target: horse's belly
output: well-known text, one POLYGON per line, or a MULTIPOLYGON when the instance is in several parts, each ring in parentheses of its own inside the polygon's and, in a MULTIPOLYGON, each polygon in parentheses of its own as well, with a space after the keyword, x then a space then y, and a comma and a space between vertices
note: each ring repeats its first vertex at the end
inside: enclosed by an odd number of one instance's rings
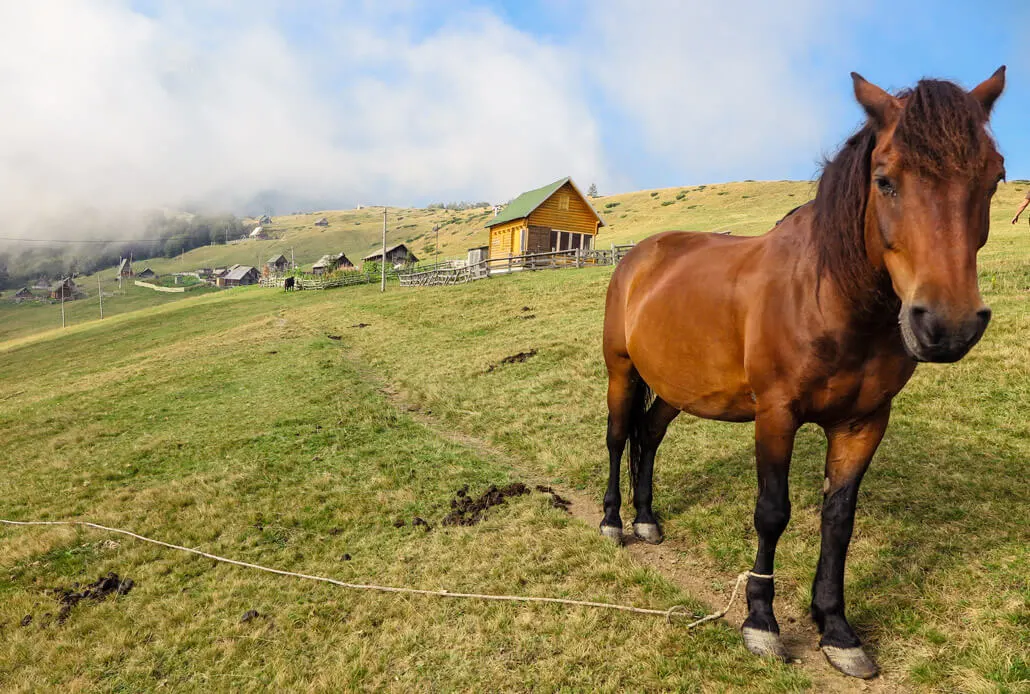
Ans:
POLYGON ((702 347, 692 347, 687 343, 644 344, 636 345, 630 342, 630 356, 639 374, 657 396, 677 409, 703 418, 727 421, 749 421, 755 418, 755 396, 748 382, 741 363, 722 354, 706 352, 702 347), (669 369, 668 364, 675 364, 677 368, 669 369))

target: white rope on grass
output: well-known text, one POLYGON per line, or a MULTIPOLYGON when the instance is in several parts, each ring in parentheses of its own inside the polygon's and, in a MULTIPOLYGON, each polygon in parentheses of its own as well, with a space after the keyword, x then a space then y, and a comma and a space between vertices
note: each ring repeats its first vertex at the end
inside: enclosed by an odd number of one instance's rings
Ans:
MULTIPOLYGON (((113 528, 85 521, 16 521, 0 519, 0 524, 15 526, 79 526, 128 536, 141 541, 211 559, 215 561, 280 575, 331 584, 350 589, 456 598, 533 603, 549 603, 616 610, 634 613, 665 616, 668 622, 674 616, 688 616, 687 608, 679 604, 666 610, 642 608, 618 604, 546 597, 467 593, 399 587, 349 583, 330 578, 292 572, 227 558, 194 549, 149 538, 123 529, 113 528)), ((742 584, 750 577, 762 579, 772 579, 773 575, 760 574, 745 570, 737 576, 729 601, 724 609, 687 624, 685 628, 689 629, 720 618, 728 613, 736 599, 742 584)))

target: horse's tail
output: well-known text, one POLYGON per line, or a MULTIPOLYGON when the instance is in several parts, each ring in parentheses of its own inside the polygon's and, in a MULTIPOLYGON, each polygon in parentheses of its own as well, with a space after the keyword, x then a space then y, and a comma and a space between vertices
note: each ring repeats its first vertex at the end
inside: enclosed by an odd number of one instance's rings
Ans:
POLYGON ((631 499, 634 499, 640 462, 643 454, 643 447, 642 442, 644 433, 643 429, 647 411, 654 398, 651 388, 640 378, 635 388, 630 414, 629 435, 629 470, 631 499))

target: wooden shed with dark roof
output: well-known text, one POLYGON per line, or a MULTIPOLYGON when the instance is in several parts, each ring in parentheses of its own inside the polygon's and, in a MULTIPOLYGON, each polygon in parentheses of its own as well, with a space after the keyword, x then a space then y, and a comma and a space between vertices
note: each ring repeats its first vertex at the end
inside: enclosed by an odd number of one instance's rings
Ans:
POLYGON ((593 208, 568 176, 543 187, 522 193, 484 225, 490 229, 489 254, 490 259, 554 251, 594 248, 595 239, 601 227, 606 225, 603 219, 593 208))

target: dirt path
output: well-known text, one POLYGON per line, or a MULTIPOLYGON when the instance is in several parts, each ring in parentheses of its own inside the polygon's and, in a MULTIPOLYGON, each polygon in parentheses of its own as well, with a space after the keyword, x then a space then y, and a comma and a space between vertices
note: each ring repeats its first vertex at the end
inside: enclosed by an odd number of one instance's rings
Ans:
MULTIPOLYGON (((828 664, 818 648, 819 635, 807 614, 800 613, 794 606, 780 601, 776 605, 783 641, 797 666, 802 668, 811 679, 815 692, 867 692, 882 693, 908 691, 891 672, 871 681, 862 681, 841 675, 828 664)), ((709 604, 714 609, 722 609, 729 597, 736 576, 715 573, 709 565, 690 548, 667 539, 660 545, 649 545, 628 535, 625 549, 636 561, 657 571, 681 588, 686 593, 709 604)), ((544 480, 502 450, 483 440, 464 433, 449 430, 433 417, 406 402, 403 395, 391 386, 384 385, 381 392, 397 407, 441 437, 473 450, 482 455, 503 461, 522 475, 526 484, 546 484, 571 502, 570 510, 573 516, 584 523, 591 532, 597 532, 603 512, 592 497, 579 491, 544 480)), ((737 628, 746 617, 745 601, 738 598, 724 619, 737 628)))

